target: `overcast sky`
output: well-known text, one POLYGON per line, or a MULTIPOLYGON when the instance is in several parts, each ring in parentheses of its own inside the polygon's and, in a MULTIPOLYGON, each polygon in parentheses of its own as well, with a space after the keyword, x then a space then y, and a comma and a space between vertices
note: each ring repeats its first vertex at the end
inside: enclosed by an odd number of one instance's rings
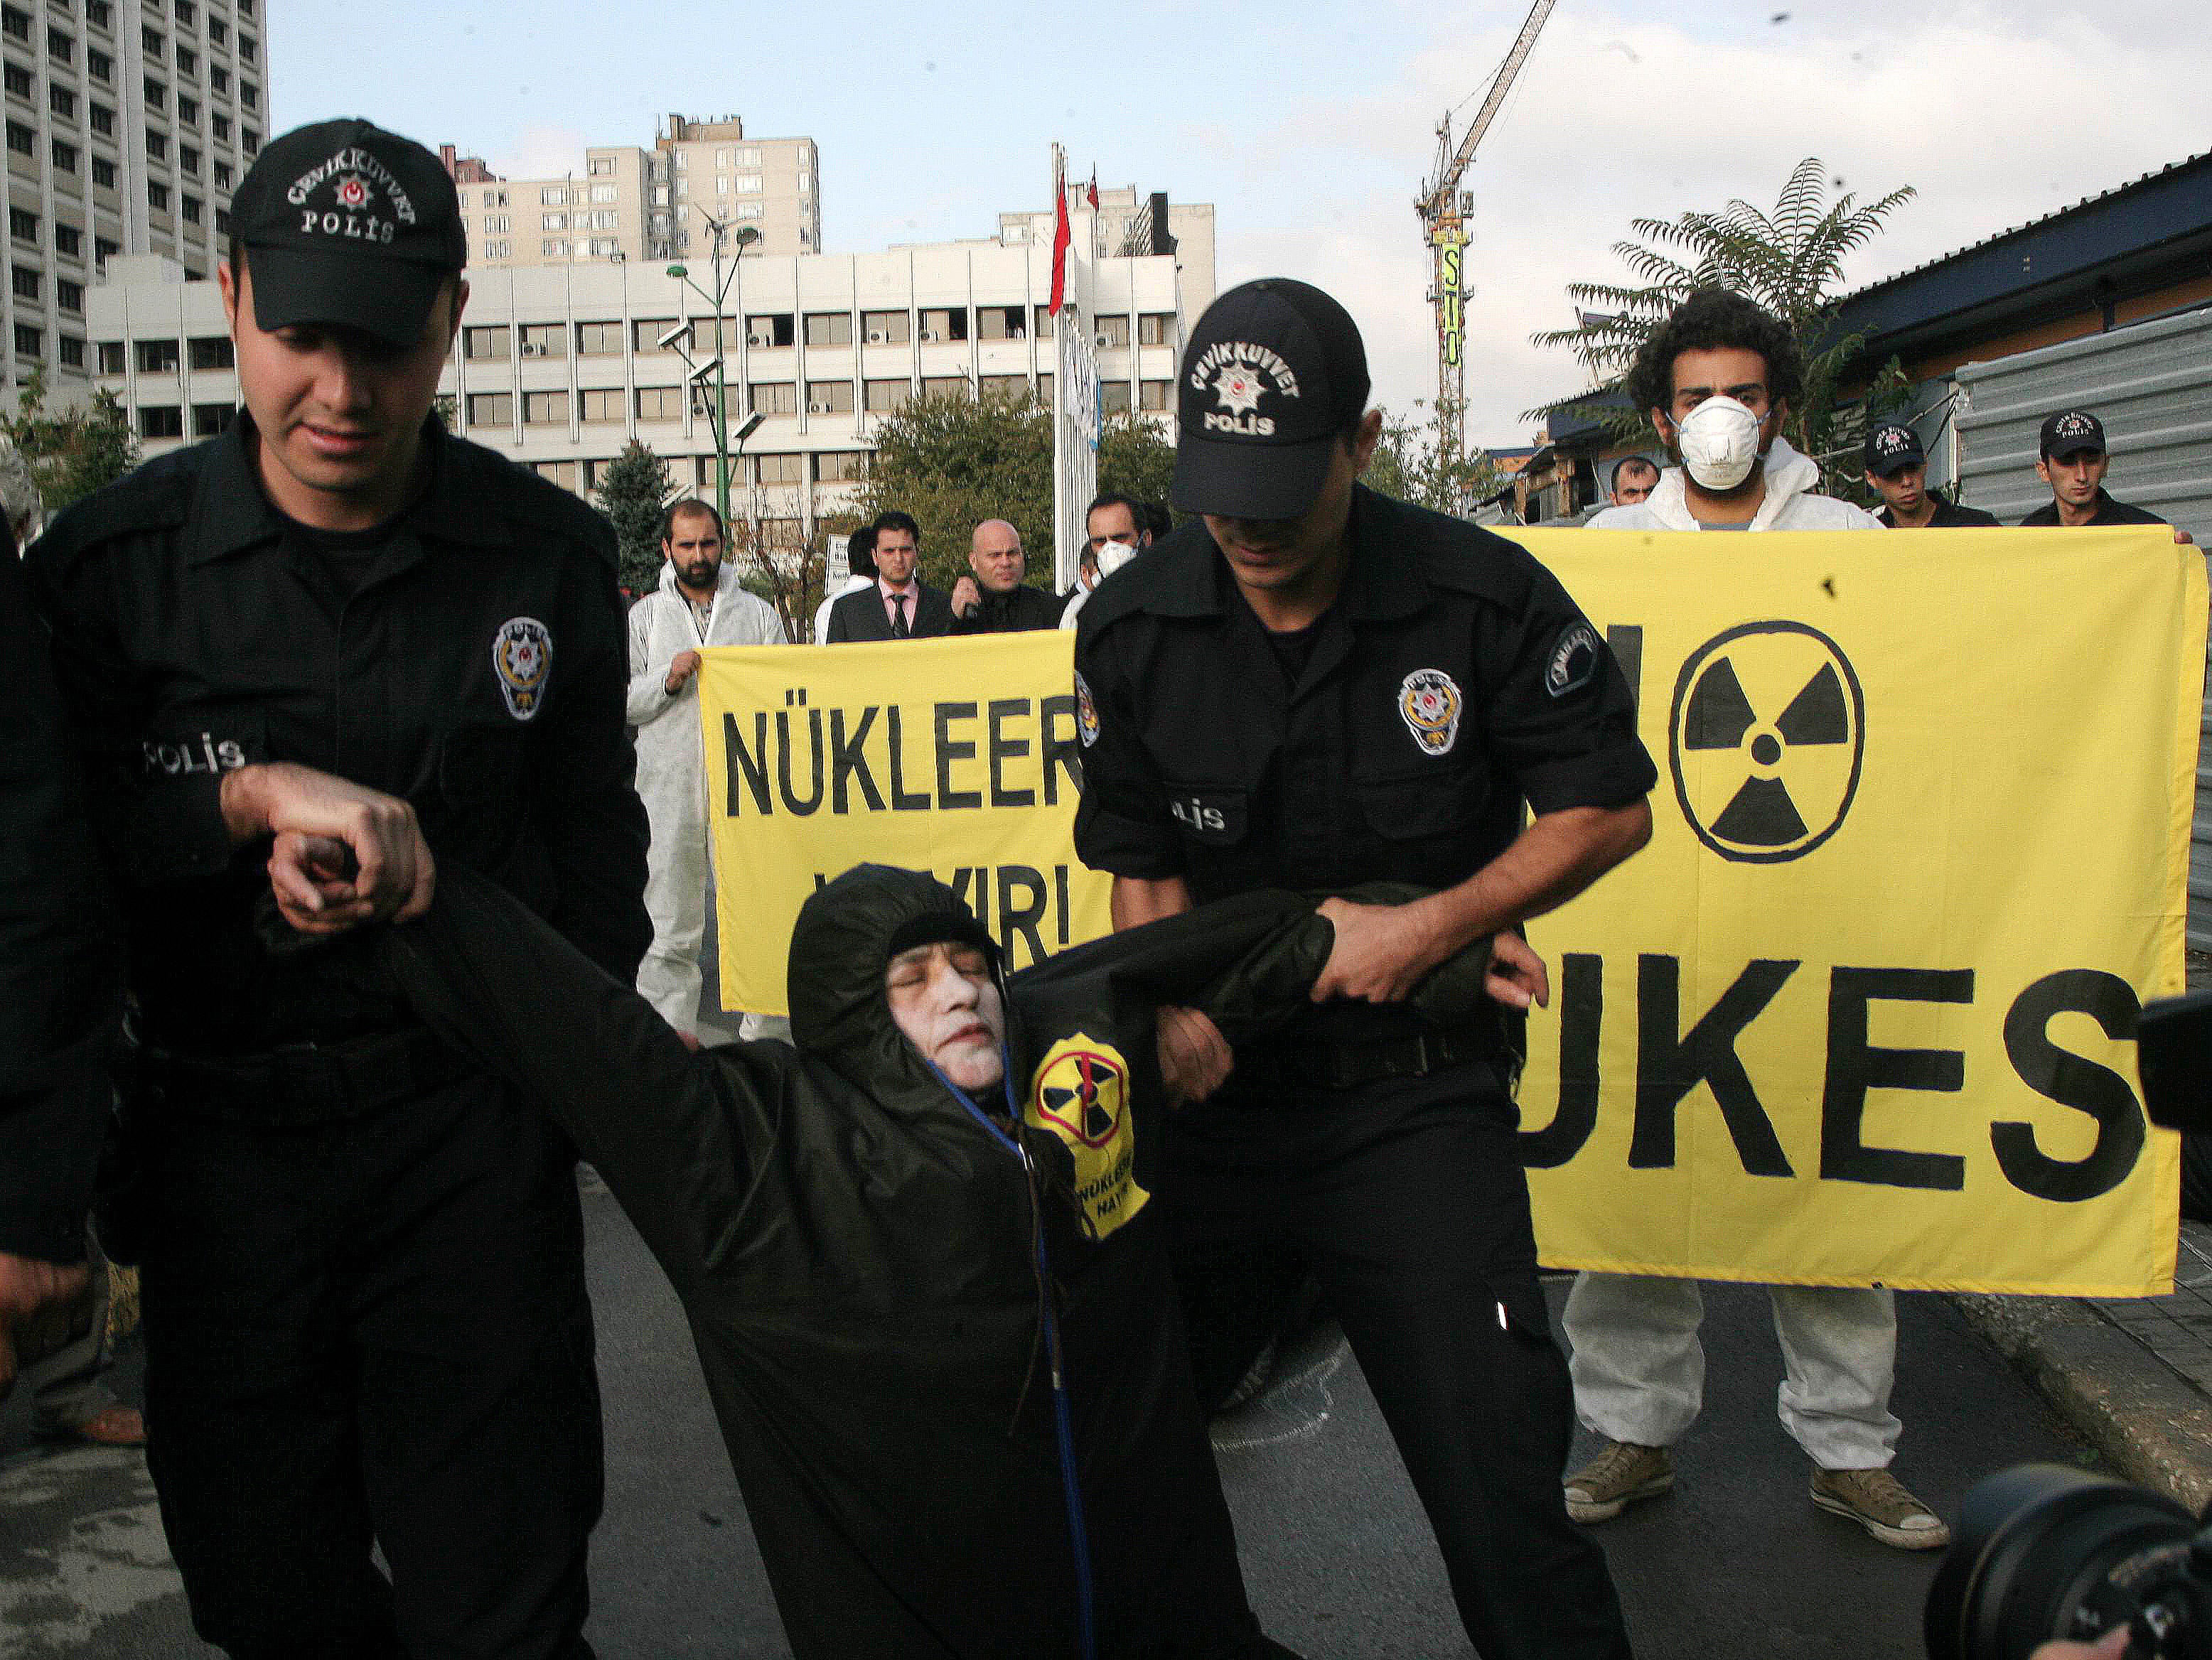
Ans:
MULTIPOLYGON (((1050 143, 1066 143, 1075 173, 1217 207, 1220 286, 1273 272, 1309 279, 1341 298, 1364 327, 1379 400, 1398 411, 1435 395, 1427 261, 1411 201, 1434 161, 1436 122, 1450 107, 1469 115, 1527 11, 1523 2, 1143 0, 1079 9, 989 0, 735 7, 697 0, 607 0, 592 7, 386 2, 370 26, 356 10, 270 0, 269 40, 274 130, 342 113, 362 113, 433 145, 447 140, 514 177, 578 169, 585 143, 651 143, 658 113, 742 114, 750 134, 818 142, 824 242, 831 252, 992 233, 999 210, 1048 206, 1050 143)), ((1522 409, 1583 385, 1569 356, 1529 347, 1530 331, 1572 323, 1565 284, 1622 275, 1610 249, 1639 214, 1668 218, 1741 197, 1768 206, 1798 159, 1813 154, 1862 197, 1909 183, 1919 191, 1849 273, 1855 282, 1879 279, 2212 146, 2212 51, 2198 0, 2108 0, 2096 8, 1786 0, 1637 7, 1610 0, 1562 0, 1465 179, 1476 202, 1468 265, 1469 438, 1498 447, 1529 440, 1522 409)))

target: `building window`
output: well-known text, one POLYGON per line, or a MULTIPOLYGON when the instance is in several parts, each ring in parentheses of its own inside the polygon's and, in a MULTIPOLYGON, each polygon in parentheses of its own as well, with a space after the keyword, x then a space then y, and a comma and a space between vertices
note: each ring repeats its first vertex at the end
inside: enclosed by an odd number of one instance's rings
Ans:
POLYGON ((67 88, 58 85, 49 85, 49 106, 54 115, 64 119, 74 119, 76 115, 76 94, 67 88))
POLYGON ((525 358, 558 358, 566 355, 566 330, 558 324, 521 324, 520 354, 525 358))
POLYGON ((1025 306, 988 306, 979 308, 976 316, 978 336, 982 340, 1023 340, 1025 336, 1025 306))
POLYGON ((1026 375, 1018 374, 993 374, 981 376, 978 388, 983 396, 1018 403, 1027 400, 1030 390, 1026 375))
POLYGON ((747 389, 751 409, 767 415, 785 415, 796 414, 797 409, 797 387, 791 382, 751 383, 747 389))
POLYGON ((623 324, 617 321, 579 322, 576 325, 576 349, 579 355, 619 354, 623 349, 623 324))
POLYGON ((91 179, 94 186, 112 191, 116 188, 116 174, 114 164, 95 155, 91 161, 90 167, 91 179))
POLYGON ((963 307, 958 310, 936 309, 923 310, 920 314, 920 338, 924 344, 965 341, 968 337, 968 314, 963 307))
POLYGON ((592 203, 611 203, 618 201, 618 191, 617 186, 612 185, 594 185, 589 187, 589 198, 592 203))
POLYGON ((1164 346, 1171 344, 1175 318, 1173 313, 1143 313, 1138 317, 1138 343, 1142 346, 1164 346))
POLYGON ((674 421, 682 420, 684 410, 684 388, 676 386, 638 388, 635 394, 635 409, 637 418, 641 421, 674 421))
POLYGON ((114 130, 114 114, 112 109, 97 102, 90 102, 88 107, 88 118, 90 129, 95 135, 112 137, 114 130))
POLYGON ((542 232, 566 231, 568 227, 568 216, 565 212, 556 213, 547 213, 540 215, 542 232))
MULTIPOLYGON (((237 41, 237 54, 241 62, 252 63, 257 62, 258 51, 258 42, 255 37, 240 31, 237 41)), ((240 8, 246 15, 251 15, 249 9, 240 8)))
POLYGON ((1109 314, 1094 318, 1094 344, 1108 348, 1125 348, 1130 344, 1130 319, 1127 315, 1109 314))
POLYGON ((797 549, 805 546, 804 520, 793 518, 764 518, 757 521, 761 546, 775 549, 797 549))
POLYGON ((158 61, 162 56, 165 42, 164 37, 152 27, 143 27, 142 32, 142 43, 145 55, 148 58, 158 61))
POLYGON ((819 451, 815 457, 817 482, 823 483, 859 482, 867 476, 868 451, 819 451))
POLYGON ((793 346, 795 338, 794 318, 792 313, 749 314, 744 320, 748 343, 752 347, 770 348, 793 346))
POLYGON ((177 72, 191 76, 196 76, 198 70, 197 54, 190 49, 179 45, 175 51, 173 60, 177 72))
POLYGON ((241 79, 239 84, 239 97, 241 106, 247 111, 258 108, 258 88, 255 82, 241 79))
POLYGON ((138 410, 138 435, 144 439, 163 439, 181 438, 184 433, 183 411, 179 405, 142 405, 138 410))
POLYGON ((580 419, 586 423, 619 423, 624 420, 624 394, 620 388, 606 389, 585 389, 580 391, 580 419))
POLYGON ((903 311, 871 311, 863 312, 861 320, 864 340, 870 344, 908 344, 911 338, 911 321, 909 314, 903 311))
POLYGON ((181 353, 179 342, 173 339, 142 339, 134 343, 137 371, 143 374, 173 374, 179 370, 181 353))
POLYGON ((669 349, 659 345, 659 342, 678 326, 678 319, 672 318, 633 319, 631 325, 633 349, 640 355, 658 353, 669 349))
POLYGON ((611 157, 595 156, 587 159, 587 175, 596 177, 611 177, 615 173, 616 166, 614 159, 611 157))
MULTIPOLYGON (((112 256, 119 252, 119 245, 110 239, 94 237, 94 257, 96 264, 103 264, 112 256)), ((95 178, 99 163, 95 162, 95 178)))
POLYGON ((56 305, 63 311, 82 314, 83 308, 84 288, 82 283, 70 279, 58 277, 56 281, 56 305))
POLYGON ((149 108, 159 110, 164 107, 167 89, 166 84, 149 77, 144 82, 144 95, 149 108))
POLYGON ((63 174, 75 175, 79 167, 79 153, 76 146, 55 139, 49 145, 53 167, 63 174))
POLYGON ((228 70, 222 66, 216 65, 210 67, 210 88, 217 94, 228 94, 230 88, 230 78, 228 70))
POLYGON ((219 208, 216 210, 214 228, 216 236, 226 239, 230 234, 230 215, 227 209, 219 208))
POLYGON ((41 296, 43 278, 40 271, 34 268, 15 264, 11 272, 13 293, 16 297, 36 301, 41 296))
POLYGON ((541 206, 566 206, 569 198, 566 187, 552 186, 541 189, 541 206))
POLYGON ((467 419, 471 426, 496 425, 511 427, 513 421, 513 394, 507 392, 471 393, 467 399, 467 419))
POLYGON ((112 13, 107 0, 87 0, 84 10, 87 21, 103 30, 112 29, 112 13))
POLYGON ((32 19, 27 12, 11 4, 0 8, 0 31, 10 38, 27 42, 32 39, 32 19))
POLYGON ((572 244, 565 239, 548 239, 541 240, 541 257, 550 258, 565 258, 570 257, 572 251, 572 244))
POLYGON ((212 136, 219 142, 228 142, 231 137, 231 122, 228 117, 218 113, 210 118, 210 127, 212 136))
POLYGON ((86 355, 86 342, 82 338, 61 334, 58 338, 58 357, 63 366, 82 371, 85 367, 86 355))
POLYGON ((254 128, 244 127, 241 130, 241 148, 248 157, 256 154, 260 146, 260 135, 254 128))
POLYGON ((226 402, 194 404, 191 408, 192 434, 196 439, 216 436, 227 429, 235 412, 235 405, 226 402))
POLYGON ((194 372, 217 372, 234 367, 234 353, 232 341, 228 336, 193 336, 187 342, 187 360, 194 372))
POLYGON ((866 409, 871 413, 889 413, 904 407, 913 396, 913 386, 908 379, 868 379, 865 384, 866 409))
POLYGON ((759 220, 764 216, 763 204, 757 203, 741 203, 736 204, 731 216, 737 220, 759 220))
POLYGON ((47 33, 47 49, 50 56, 58 62, 69 64, 73 59, 75 42, 74 38, 60 31, 50 28, 47 33))
POLYGON ((504 260, 511 257, 511 242, 504 239, 485 242, 483 251, 483 257, 489 260, 504 260))
POLYGON ((149 180, 147 188, 147 196, 149 207, 159 211, 167 211, 170 204, 170 193, 168 185, 159 181, 149 180))
POLYGON ((805 319, 805 342, 809 347, 847 347, 853 343, 852 318, 846 312, 808 313, 805 319))
POLYGON ((1107 415, 1124 414, 1129 412, 1132 407, 1131 390, 1127 380, 1101 380, 1099 390, 1101 412, 1107 415))
POLYGON ((538 461, 532 463, 533 470, 539 476, 572 491, 575 488, 577 465, 574 460, 538 461))
POLYGON ((817 414, 848 413, 853 409, 853 385, 849 379, 808 381, 806 390, 809 412, 817 414))
POLYGON ((1171 383, 1166 380, 1149 379, 1139 382, 1139 408, 1148 411, 1164 411, 1170 409, 1170 394, 1171 383))
POLYGON ((113 70, 112 60, 106 53, 94 48, 87 48, 87 70, 89 75, 100 82, 112 84, 113 70))
POLYGON ((733 174, 734 188, 738 193, 757 194, 763 190, 763 176, 757 173, 733 174))
POLYGON ((525 425, 567 425, 569 409, 568 395, 566 391, 527 391, 524 395, 523 415, 525 425))
POLYGON ((19 323, 13 327, 15 354, 20 358, 39 359, 44 357, 44 338, 42 330, 37 324, 19 323))
POLYGON ((7 142, 9 149, 26 155, 36 154, 35 132, 31 127, 11 120, 7 123, 7 142))
POLYGON ((29 70, 9 60, 4 64, 4 71, 0 71, 0 76, 4 76, 4 88, 7 94, 28 100, 33 97, 36 80, 29 70))
POLYGON ((969 397, 972 396, 973 389, 966 376, 950 376, 931 377, 924 376, 921 382, 921 395, 926 398, 969 397))
POLYGON ((57 224, 54 228, 54 245, 57 254, 73 259, 80 257, 82 253, 82 233, 77 227, 64 224, 57 224))
POLYGON ((11 207, 9 215, 11 236, 19 240, 35 243, 39 239, 40 215, 23 209, 11 207))
POLYGON ((508 205, 507 191, 503 189, 488 189, 483 192, 483 205, 487 208, 504 208, 508 205))
POLYGON ((190 125, 197 125, 201 112, 198 100, 180 94, 177 98, 176 112, 179 122, 190 125))
POLYGON ((185 173, 197 175, 200 171, 201 152, 192 145, 180 145, 179 148, 179 166, 180 170, 185 173))
POLYGON ((146 136, 146 148, 149 159, 161 161, 167 160, 167 139, 165 135, 156 132, 149 132, 146 136))
POLYGON ((179 203, 180 216, 185 223, 198 225, 203 222, 203 203, 199 198, 188 193, 180 195, 179 203))
POLYGON ((220 19, 211 16, 207 22, 206 33, 210 43, 218 45, 227 45, 228 38, 228 26, 220 19))
POLYGON ((106 376, 120 376, 125 373, 126 358, 125 344, 119 342, 101 342, 98 348, 100 373, 106 376))
POLYGON ((465 358, 470 360, 507 360, 510 355, 510 333, 505 325, 465 326, 463 330, 463 349, 465 358))
POLYGON ((179 23, 190 27, 196 21, 196 10, 191 0, 175 0, 172 9, 174 20, 179 23))
POLYGON ((507 233, 511 228, 511 215, 502 213, 486 215, 483 221, 483 229, 488 233, 507 233))
POLYGON ((763 485, 790 485, 805 482, 805 457, 797 453, 770 453, 755 457, 756 482, 763 485))
POLYGON ((1054 319, 1052 312, 1047 306, 1040 304, 1033 306, 1032 332, 1037 339, 1051 339, 1054 333, 1054 319))

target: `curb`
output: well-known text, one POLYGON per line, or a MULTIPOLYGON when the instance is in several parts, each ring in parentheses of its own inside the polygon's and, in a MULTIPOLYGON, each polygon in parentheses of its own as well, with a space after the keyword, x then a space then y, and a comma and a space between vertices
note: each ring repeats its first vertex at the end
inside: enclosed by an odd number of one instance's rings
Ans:
POLYGON ((2130 1480, 2166 1493, 2198 1515, 2212 1500, 2212 1402, 2197 1385, 2090 1305, 2078 1299, 1942 1293, 2085 1439, 2130 1480))

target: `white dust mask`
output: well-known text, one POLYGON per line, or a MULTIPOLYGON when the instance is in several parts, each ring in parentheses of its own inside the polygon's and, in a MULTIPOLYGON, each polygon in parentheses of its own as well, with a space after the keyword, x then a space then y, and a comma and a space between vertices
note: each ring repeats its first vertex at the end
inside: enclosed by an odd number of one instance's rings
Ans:
POLYGON ((1138 549, 1130 543, 1117 539, 1105 542, 1096 552, 1096 559, 1101 580, 1127 565, 1136 555, 1138 549))
POLYGON ((1686 469, 1695 483, 1708 490, 1724 491, 1734 488, 1748 476, 1759 457, 1762 419, 1735 398, 1723 395, 1706 398, 1677 422, 1678 446, 1686 469))

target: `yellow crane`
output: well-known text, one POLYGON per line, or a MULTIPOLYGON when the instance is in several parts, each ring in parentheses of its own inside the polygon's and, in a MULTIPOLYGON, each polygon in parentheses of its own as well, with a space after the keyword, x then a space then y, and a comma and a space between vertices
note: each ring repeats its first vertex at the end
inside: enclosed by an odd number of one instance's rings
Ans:
POLYGON ((1433 279, 1430 297, 1435 311, 1437 334, 1439 458, 1448 476, 1461 457, 1464 443, 1464 390, 1462 251, 1467 241, 1466 218, 1472 208, 1472 194, 1460 190, 1461 178, 1505 100, 1557 0, 1536 0, 1496 74, 1476 114, 1455 146, 1449 112, 1437 125, 1437 164, 1414 204, 1432 255, 1433 279))

